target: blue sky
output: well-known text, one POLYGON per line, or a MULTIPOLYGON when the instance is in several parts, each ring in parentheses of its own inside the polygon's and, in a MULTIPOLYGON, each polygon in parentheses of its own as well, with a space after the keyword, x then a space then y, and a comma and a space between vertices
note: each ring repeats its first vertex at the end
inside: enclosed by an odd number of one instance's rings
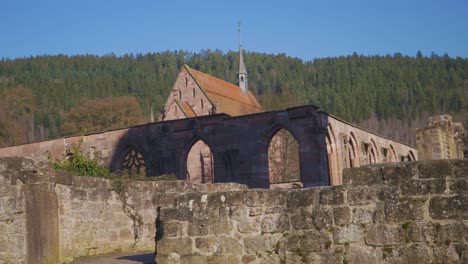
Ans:
POLYGON ((94 55, 156 52, 181 49, 198 52, 202 49, 238 50, 237 21, 241 19, 243 26, 243 45, 246 50, 267 53, 284 53, 290 56, 310 60, 314 58, 347 55, 351 54, 382 55, 398 52, 414 56, 419 49, 424 55, 448 53, 452 57, 468 57, 468 0, 414 0, 398 0, 388 1, 376 0, 362 1, 354 0, 307 1, 245 0, 233 1, 211 0, 207 1, 157 0, 114 0, 110 1, 96 0, 65 0, 49 1, 0 0, 0 58, 12 58, 59 54, 96 54, 94 55))

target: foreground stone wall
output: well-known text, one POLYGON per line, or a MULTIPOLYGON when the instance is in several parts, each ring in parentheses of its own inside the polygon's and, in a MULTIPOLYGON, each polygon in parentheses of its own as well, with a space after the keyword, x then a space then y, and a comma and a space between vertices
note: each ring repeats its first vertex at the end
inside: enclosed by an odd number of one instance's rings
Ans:
POLYGON ((468 263, 468 191, 468 160, 454 160, 449 161, 401 163, 383 167, 379 166, 344 170, 344 186, 299 189, 293 190, 259 190, 233 191, 210 193, 187 193, 160 202, 161 210, 158 224, 157 263, 369 263, 468 263))
POLYGON ((466 263, 468 259, 468 160, 449 160, 422 162, 410 162, 349 169, 344 172, 344 186, 320 187, 286 190, 246 189, 246 186, 232 183, 197 185, 184 181, 137 181, 128 183, 88 177, 73 176, 51 170, 35 168, 30 160, 16 158, 0 159, 0 263, 53 263, 68 262, 78 257, 122 251, 154 251, 156 243, 158 264, 167 263, 466 263))

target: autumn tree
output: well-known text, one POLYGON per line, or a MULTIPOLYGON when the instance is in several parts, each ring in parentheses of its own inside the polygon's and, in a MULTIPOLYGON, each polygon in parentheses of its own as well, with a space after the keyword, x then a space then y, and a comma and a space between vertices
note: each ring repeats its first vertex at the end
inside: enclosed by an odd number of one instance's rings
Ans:
POLYGON ((0 91, 0 146, 23 144, 34 140, 34 113, 36 109, 35 101, 35 97, 31 90, 21 87, 17 87, 0 91))
POLYGON ((65 121, 61 127, 62 133, 67 135, 94 132, 99 132, 113 129, 122 128, 143 123, 144 119, 142 110, 136 98, 132 96, 122 96, 120 97, 110 97, 93 99, 81 98, 75 106, 71 108, 69 112, 65 114, 65 121))

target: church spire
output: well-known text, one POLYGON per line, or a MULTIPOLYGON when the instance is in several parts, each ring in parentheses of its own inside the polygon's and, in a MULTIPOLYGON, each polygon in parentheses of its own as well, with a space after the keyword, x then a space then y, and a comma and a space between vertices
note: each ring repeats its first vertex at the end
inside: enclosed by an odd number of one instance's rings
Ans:
POLYGON ((239 71, 237 74, 237 84, 243 91, 246 95, 248 92, 248 81, 247 76, 248 74, 246 70, 245 63, 244 65, 243 52, 241 38, 241 24, 242 23, 238 22, 239 42, 239 71))

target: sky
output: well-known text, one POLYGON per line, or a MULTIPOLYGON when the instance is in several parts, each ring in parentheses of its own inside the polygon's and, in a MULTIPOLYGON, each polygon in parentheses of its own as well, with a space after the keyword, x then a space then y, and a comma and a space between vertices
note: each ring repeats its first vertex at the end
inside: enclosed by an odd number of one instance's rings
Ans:
POLYGON ((165 0, 108 0, 0 0, 0 58, 16 58, 45 55, 65 54, 69 55, 90 54, 95 55, 156 52, 180 50, 199 52, 203 49, 228 51, 238 49, 237 21, 242 21, 242 44, 246 51, 278 54, 282 53, 305 60, 350 55, 354 52, 366 55, 386 55, 398 52, 414 57, 419 49, 427 57, 433 52, 440 55, 447 54, 452 57, 468 57, 468 0, 387 0, 341 0, 305 1, 293 0, 242 0, 234 1, 212 0, 205 1, 165 0))

